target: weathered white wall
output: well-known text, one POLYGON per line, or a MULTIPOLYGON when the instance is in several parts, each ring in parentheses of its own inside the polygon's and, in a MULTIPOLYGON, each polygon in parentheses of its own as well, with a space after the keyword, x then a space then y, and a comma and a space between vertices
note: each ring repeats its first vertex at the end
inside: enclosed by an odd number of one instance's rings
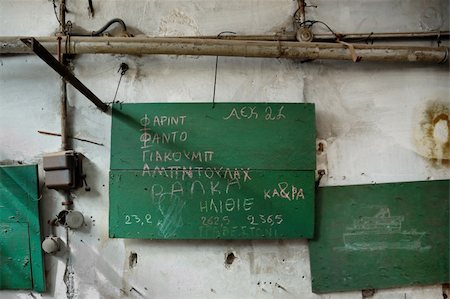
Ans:
MULTIPOLYGON (((76 91, 69 87, 69 117, 74 136, 101 142, 104 146, 74 141, 74 148, 87 156, 85 167, 92 192, 74 191, 75 209, 85 213, 87 225, 82 230, 69 232, 68 249, 54 256, 46 256, 48 292, 41 295, 28 292, 0 291, 1 298, 66 298, 134 298, 361 298, 361 292, 320 295, 312 294, 307 242, 303 240, 285 241, 155 241, 108 239, 108 180, 111 116, 100 112, 76 91), (225 254, 232 250, 238 257, 230 267, 224 267, 225 254), (137 264, 130 269, 128 259, 131 251, 138 254, 137 264)), ((289 60, 229 58, 220 57, 218 70, 216 101, 233 101, 315 102, 317 111, 317 136, 328 141, 329 176, 323 180, 322 185, 373 183, 449 178, 449 166, 441 163, 442 152, 434 139, 446 136, 444 127, 430 136, 422 134, 427 125, 426 110, 449 111, 449 72, 446 67, 338 62, 317 62, 303 63, 289 60)), ((207 35, 232 30, 240 34, 263 34, 291 28, 291 16, 297 4, 293 0, 190 1, 106 1, 94 0, 95 18, 88 18, 86 1, 68 1, 68 20, 89 31, 96 30, 114 16, 124 19, 133 32, 150 35, 207 35)), ((0 161, 6 164, 10 160, 41 164, 42 154, 59 150, 60 138, 37 134, 37 130, 59 132, 59 77, 48 67, 33 55, 0 57, 0 161)), ((212 101, 215 57, 193 57, 84 55, 76 58, 73 63, 76 75, 102 99, 111 102, 119 77, 117 70, 121 62, 126 62, 130 67, 121 84, 117 99, 125 102, 212 101)), ((308 19, 324 20, 337 31, 361 32, 449 30, 449 3, 445 0, 370 0, 310 1, 319 8, 307 8, 308 19)), ((58 28, 50 0, 1 0, 0 5, 0 35, 51 35, 58 28)), ((441 285, 378 291, 374 298, 422 299, 442 298, 441 285)), ((45 223, 60 211, 62 195, 43 188, 42 209, 44 235, 51 234, 51 228, 45 223)), ((67 241, 64 229, 56 228, 55 233, 67 241)))

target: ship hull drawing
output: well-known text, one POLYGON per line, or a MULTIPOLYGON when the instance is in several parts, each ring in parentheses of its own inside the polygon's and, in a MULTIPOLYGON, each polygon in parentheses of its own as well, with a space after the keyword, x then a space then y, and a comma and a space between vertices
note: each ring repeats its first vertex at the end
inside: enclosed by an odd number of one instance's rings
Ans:
POLYGON ((402 230, 402 223, 404 220, 404 216, 391 216, 389 208, 384 207, 380 209, 376 215, 372 217, 363 217, 353 220, 353 226, 347 228, 346 232, 343 233, 343 239, 344 247, 336 248, 342 250, 384 250, 389 249, 408 250, 429 249, 429 247, 423 245, 423 238, 426 232, 408 231, 402 230))

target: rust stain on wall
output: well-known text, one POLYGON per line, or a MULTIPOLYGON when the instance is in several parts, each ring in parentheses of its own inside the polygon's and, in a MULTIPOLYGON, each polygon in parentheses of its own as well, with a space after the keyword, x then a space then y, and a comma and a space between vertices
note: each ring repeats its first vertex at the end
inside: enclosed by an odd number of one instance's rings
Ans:
POLYGON ((426 105, 421 114, 417 128, 416 128, 414 137, 415 145, 419 154, 431 161, 432 165, 437 167, 444 166, 449 166, 450 154, 450 123, 449 119, 450 111, 450 103, 441 101, 429 101, 426 105))

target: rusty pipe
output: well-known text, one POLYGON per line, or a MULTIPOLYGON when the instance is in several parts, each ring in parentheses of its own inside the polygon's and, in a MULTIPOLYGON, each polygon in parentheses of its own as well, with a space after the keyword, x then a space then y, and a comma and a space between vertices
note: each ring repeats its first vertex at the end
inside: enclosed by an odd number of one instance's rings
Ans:
MULTIPOLYGON (((148 55, 156 54, 175 55, 216 56, 257 57, 271 58, 352 60, 352 52, 346 45, 337 43, 325 43, 309 42, 305 43, 285 41, 258 41, 188 38, 148 37, 144 38, 116 37, 72 37, 65 43, 68 47, 63 50, 74 54, 91 54, 96 53, 111 54, 148 55)), ((448 61, 448 47, 429 47, 407 46, 352 44, 357 56, 361 57, 361 61, 392 62, 408 62, 441 63, 448 61)), ((31 53, 25 45, 20 45, 20 39, 16 37, 0 37, 0 54, 17 54, 31 53)), ((50 52, 55 50, 56 37, 37 38, 50 52)))

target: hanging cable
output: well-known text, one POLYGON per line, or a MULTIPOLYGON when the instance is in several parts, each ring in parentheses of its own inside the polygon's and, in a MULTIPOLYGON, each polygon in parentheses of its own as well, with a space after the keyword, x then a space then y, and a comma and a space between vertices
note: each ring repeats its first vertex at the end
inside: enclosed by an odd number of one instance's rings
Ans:
MULTIPOLYGON (((216 88, 217 76, 218 62, 219 56, 216 56, 215 67, 214 81, 213 90, 212 107, 213 109, 215 106, 215 100, 216 88)), ((219 39, 221 38, 222 34, 228 33, 229 34, 236 34, 235 32, 229 31, 223 31, 218 34, 217 37, 219 39)))
POLYGON ((121 63, 121 64, 117 72, 120 72, 120 77, 116 89, 112 103, 114 103, 115 102, 118 91, 121 81, 122 78, 125 74, 129 68, 129 66, 125 63, 121 63))
POLYGON ((58 16, 57 11, 57 6, 55 2, 55 0, 52 0, 54 12, 56 18, 58 22, 61 27, 61 28, 65 28, 64 27, 61 21, 58 16))

